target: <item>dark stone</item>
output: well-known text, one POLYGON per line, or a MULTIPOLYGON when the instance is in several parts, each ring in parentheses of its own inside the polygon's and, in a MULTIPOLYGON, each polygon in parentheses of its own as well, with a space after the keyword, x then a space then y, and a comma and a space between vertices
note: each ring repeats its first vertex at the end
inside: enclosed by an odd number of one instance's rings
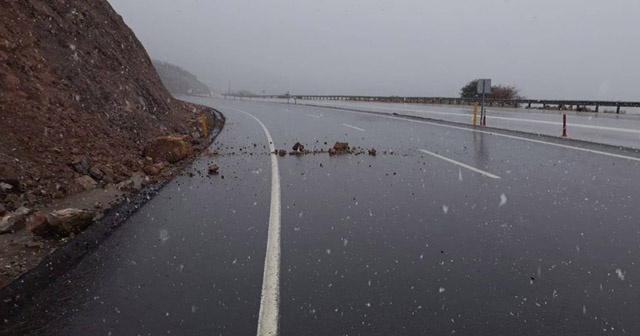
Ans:
POLYGON ((91 168, 91 164, 88 158, 84 157, 80 159, 75 161, 71 164, 71 168, 76 172, 83 175, 89 175, 89 171, 91 168))
POLYGON ((20 187, 20 183, 18 173, 16 169, 10 166, 4 164, 0 164, 0 183, 5 183, 13 187, 8 191, 15 192, 19 191, 20 187))
POLYGON ((104 174, 99 168, 95 167, 91 167, 89 170, 89 175, 94 179, 98 181, 102 180, 104 176, 104 174))

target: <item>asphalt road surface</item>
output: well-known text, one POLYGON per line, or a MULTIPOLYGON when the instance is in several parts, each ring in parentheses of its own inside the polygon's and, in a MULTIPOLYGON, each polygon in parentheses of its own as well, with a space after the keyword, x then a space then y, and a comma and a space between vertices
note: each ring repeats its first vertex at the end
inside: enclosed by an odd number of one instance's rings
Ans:
MULTIPOLYGON (((567 113, 567 134, 569 138, 586 141, 640 149, 640 115, 636 109, 626 114, 560 111, 487 107, 487 125, 491 127, 552 136, 558 136, 562 134, 563 119, 562 114, 567 113)), ((301 100, 298 104, 308 104, 318 106, 327 106, 379 112, 390 114, 396 113, 467 124, 472 124, 473 107, 469 106, 381 103, 339 101, 301 100)))
POLYGON ((219 149, 220 156, 199 158, 185 175, 177 177, 74 269, 20 310, 28 334, 39 335, 588 335, 640 335, 640 268, 640 155, 634 151, 574 141, 471 128, 459 125, 306 106, 193 98, 198 103, 214 106, 227 116, 227 125, 211 149, 219 149), (312 154, 280 157, 269 154, 272 148, 289 150, 297 140, 310 150, 330 148, 336 140, 348 142, 351 146, 377 150, 377 156, 312 154), (206 167, 213 162, 221 167, 219 176, 207 176, 206 167))

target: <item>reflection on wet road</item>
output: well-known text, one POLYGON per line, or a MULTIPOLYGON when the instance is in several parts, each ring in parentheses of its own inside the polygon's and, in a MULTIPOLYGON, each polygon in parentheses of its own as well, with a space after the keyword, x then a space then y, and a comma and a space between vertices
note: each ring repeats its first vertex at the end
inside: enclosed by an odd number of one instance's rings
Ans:
POLYGON ((34 334, 175 334, 256 335, 264 304, 268 235, 276 235, 280 243, 276 330, 281 335, 560 335, 640 334, 640 292, 636 289, 640 256, 640 158, 636 152, 604 146, 500 132, 480 131, 452 125, 306 106, 193 98, 199 103, 213 105, 227 115, 227 126, 212 148, 219 149, 219 157, 198 159, 190 170, 197 173, 177 178, 71 272, 25 309, 25 318, 40 317, 31 330, 34 334), (252 116, 261 121, 273 138, 273 148, 289 150, 298 141, 311 153, 277 157, 280 191, 274 196, 272 154, 263 128, 252 116), (375 148, 377 155, 312 153, 330 148, 337 140, 364 149, 375 148), (279 233, 271 231, 272 199, 281 197, 279 233), (220 166, 220 177, 201 174, 212 161, 220 166))

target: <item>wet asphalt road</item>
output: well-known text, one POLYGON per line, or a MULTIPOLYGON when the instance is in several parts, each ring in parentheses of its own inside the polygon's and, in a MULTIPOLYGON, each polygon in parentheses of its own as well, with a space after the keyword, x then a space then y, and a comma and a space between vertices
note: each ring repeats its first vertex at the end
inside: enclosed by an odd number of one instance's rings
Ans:
POLYGON ((562 140, 469 130, 448 124, 428 123, 314 107, 193 98, 197 102, 214 106, 227 116, 227 125, 213 146, 221 156, 197 160, 187 175, 176 178, 95 251, 24 310, 33 334, 62 335, 256 335, 268 228, 272 173, 265 134, 255 120, 238 110, 247 111, 262 121, 273 136, 276 148, 290 148, 298 140, 309 149, 327 148, 338 140, 365 148, 376 147, 378 156, 350 155, 331 157, 325 154, 278 158, 282 207, 279 323, 281 335, 640 335, 640 291, 638 287, 640 251, 640 155, 635 152, 562 140), (221 176, 206 176, 206 166, 213 161, 221 166, 221 176))
MULTIPOLYGON (((562 132, 562 114, 567 113, 567 129, 569 138, 574 139, 617 146, 640 149, 640 115, 636 109, 626 114, 561 111, 527 109, 499 108, 487 107, 487 125, 491 127, 552 136, 560 136, 562 132)), ((472 123, 473 108, 469 106, 437 105, 413 104, 356 102, 342 101, 302 100, 297 103, 321 106, 328 106, 380 112, 390 114, 395 113, 468 124, 472 123)))

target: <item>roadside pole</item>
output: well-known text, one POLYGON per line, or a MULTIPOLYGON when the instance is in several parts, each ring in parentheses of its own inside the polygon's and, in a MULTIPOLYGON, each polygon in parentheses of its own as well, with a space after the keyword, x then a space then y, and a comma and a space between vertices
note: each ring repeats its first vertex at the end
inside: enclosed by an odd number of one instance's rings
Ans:
POLYGON ((485 98, 484 87, 483 85, 483 90, 481 102, 481 122, 482 126, 486 126, 486 122, 485 105, 485 98))
POLYGON ((566 112, 563 112, 563 122, 562 137, 567 137, 567 119, 566 112))
POLYGON ((481 111, 480 118, 481 118, 480 122, 482 126, 486 126, 486 121, 485 100, 485 95, 491 93, 491 79, 478 79, 477 88, 477 93, 481 95, 481 111))

